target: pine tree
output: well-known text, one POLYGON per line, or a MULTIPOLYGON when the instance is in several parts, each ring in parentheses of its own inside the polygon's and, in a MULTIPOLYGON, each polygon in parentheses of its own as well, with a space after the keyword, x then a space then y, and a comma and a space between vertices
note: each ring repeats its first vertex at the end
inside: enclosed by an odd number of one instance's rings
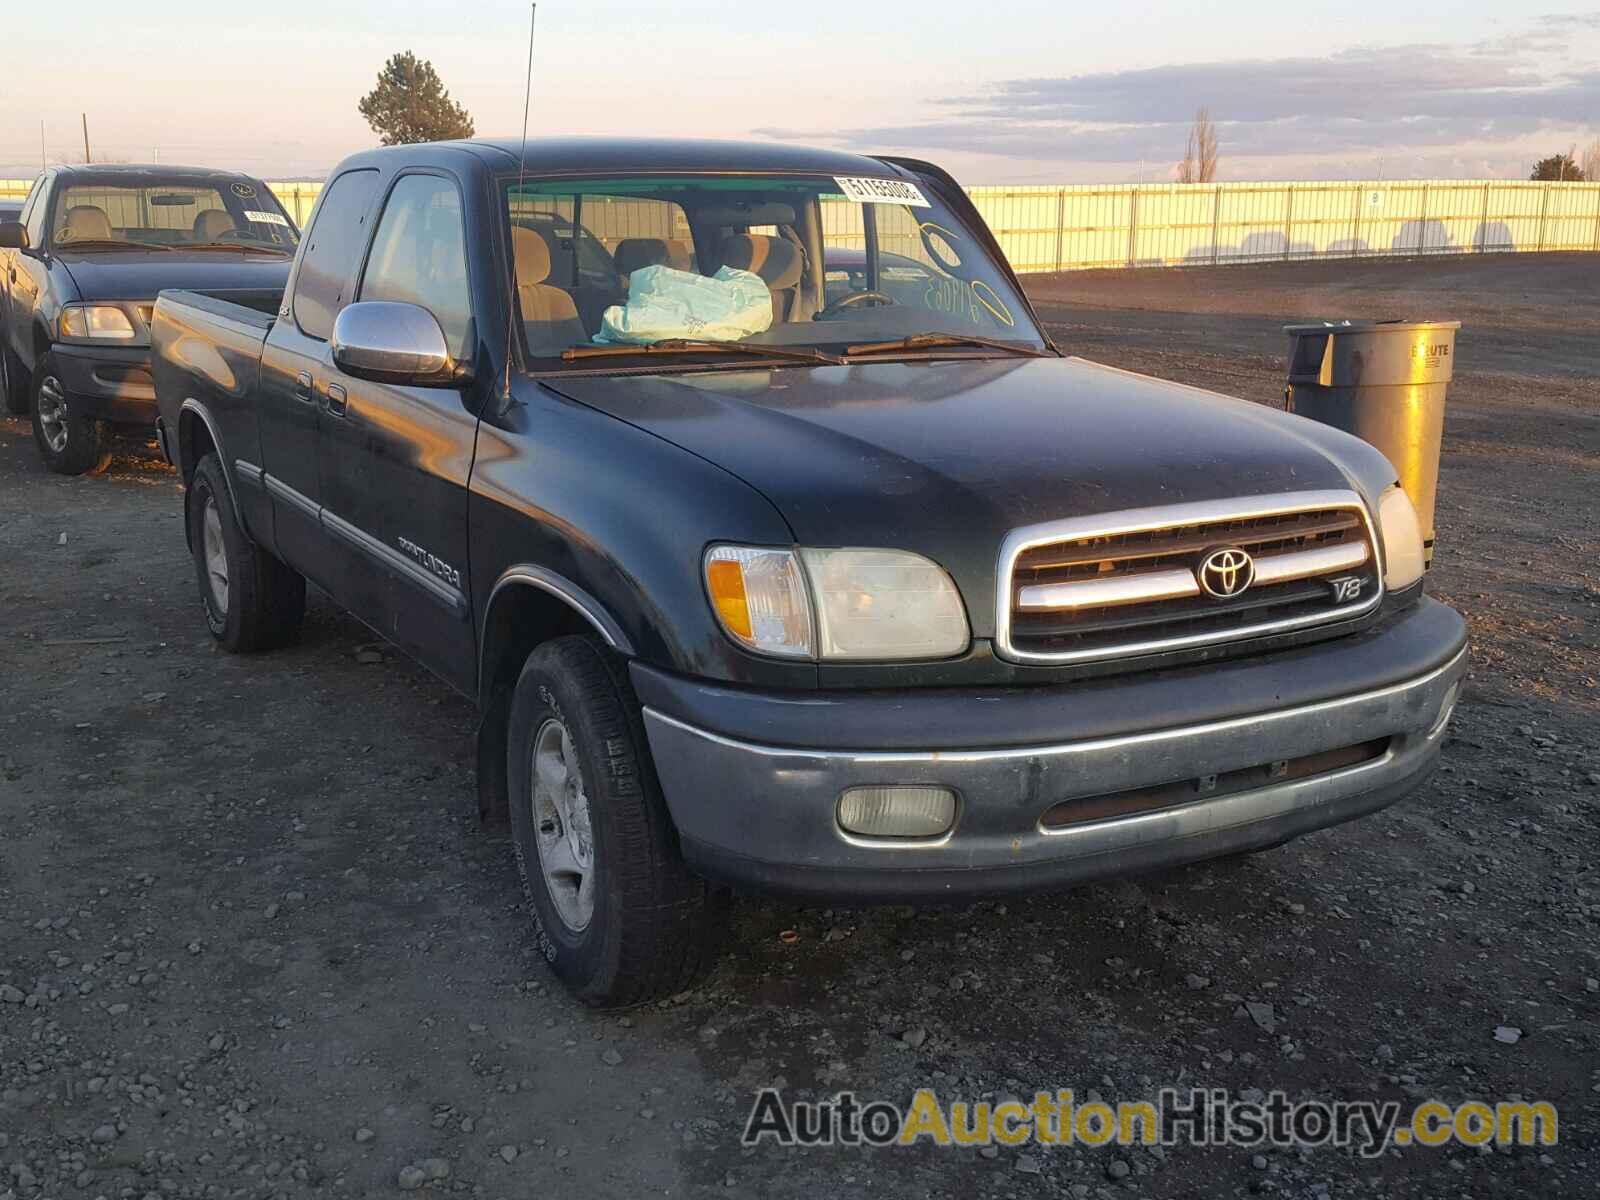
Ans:
POLYGON ((377 86, 359 102, 358 108, 385 146, 472 137, 475 125, 466 110, 450 98, 432 64, 407 51, 391 57, 379 75, 377 86))
POLYGON ((1571 154, 1559 153, 1538 161, 1529 177, 1535 181, 1552 181, 1583 182, 1586 176, 1571 154))

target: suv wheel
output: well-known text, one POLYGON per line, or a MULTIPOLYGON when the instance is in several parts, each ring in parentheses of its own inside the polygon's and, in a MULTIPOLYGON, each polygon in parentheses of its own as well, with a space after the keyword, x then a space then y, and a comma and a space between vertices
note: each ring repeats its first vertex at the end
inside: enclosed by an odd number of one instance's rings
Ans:
POLYGON ((543 644, 530 656, 517 683, 511 707, 507 762, 514 850, 541 949, 556 974, 579 999, 598 1007, 623 1007, 682 991, 712 963, 726 923, 728 894, 688 872, 648 752, 638 707, 620 659, 586 637, 565 637, 543 644))
POLYGON ((254 543, 241 527, 215 453, 203 456, 188 487, 187 514, 189 540, 208 625, 214 638, 231 652, 240 653, 267 648, 292 640, 302 623, 305 605, 305 579, 254 543))
POLYGON ((111 456, 104 422, 77 414, 51 356, 45 355, 36 366, 32 392, 32 423, 35 440, 46 465, 53 473, 79 475, 103 470, 109 463, 111 456))

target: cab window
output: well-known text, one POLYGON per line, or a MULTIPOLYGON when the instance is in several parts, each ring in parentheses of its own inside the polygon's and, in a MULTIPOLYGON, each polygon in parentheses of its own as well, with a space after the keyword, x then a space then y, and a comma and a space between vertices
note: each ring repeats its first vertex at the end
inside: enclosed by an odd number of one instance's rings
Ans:
POLYGON ((21 215, 21 219, 27 231, 29 247, 41 247, 44 243, 45 217, 49 206, 45 201, 52 177, 47 174, 38 178, 30 192, 21 215))
POLYGON ((454 356, 465 352, 471 310, 462 209, 459 193, 451 181, 431 174, 402 176, 389 194, 372 246, 359 294, 359 300, 413 303, 433 313, 454 356))
POLYGON ((324 342, 329 338, 336 315, 347 299, 346 293, 365 240, 364 218, 379 180, 379 172, 372 168, 343 173, 328 185, 320 200, 296 274, 292 308, 298 327, 308 336, 324 342))

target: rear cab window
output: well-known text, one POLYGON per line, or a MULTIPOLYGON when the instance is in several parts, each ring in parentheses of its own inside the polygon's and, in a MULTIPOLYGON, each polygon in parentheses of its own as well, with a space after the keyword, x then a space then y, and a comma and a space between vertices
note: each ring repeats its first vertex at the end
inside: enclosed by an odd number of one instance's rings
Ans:
POLYGON ((313 217, 295 275, 291 309, 297 326, 304 335, 324 342, 330 337, 335 316, 346 301, 356 264, 366 241, 364 219, 380 178, 377 169, 360 169, 341 174, 324 189, 313 217))

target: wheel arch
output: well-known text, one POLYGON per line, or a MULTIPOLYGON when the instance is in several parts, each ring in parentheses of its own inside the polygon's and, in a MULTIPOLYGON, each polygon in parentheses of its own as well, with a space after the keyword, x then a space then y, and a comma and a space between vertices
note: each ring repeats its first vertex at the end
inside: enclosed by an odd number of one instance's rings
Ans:
MULTIPOLYGON (((189 397, 183 401, 179 413, 175 464, 185 487, 191 485, 198 462, 209 452, 216 452, 230 500, 236 512, 240 511, 231 465, 227 460, 214 418, 200 401, 189 397)), ((189 527, 186 508, 185 533, 187 542, 192 546, 192 531, 189 527)))
POLYGON ((504 570, 492 588, 485 610, 479 650, 479 699, 486 708, 497 688, 514 681, 529 653, 545 641, 570 634, 596 634, 608 647, 631 658, 636 650, 622 626, 593 595, 575 583, 546 568, 531 564, 516 564, 504 570))
POLYGON ((477 734, 477 783, 480 818, 492 824, 507 820, 508 803, 506 755, 511 697, 525 661, 540 644, 570 634, 597 636, 615 652, 631 657, 635 652, 632 642, 606 607, 580 586, 550 570, 531 564, 516 564, 503 571, 489 594, 479 640, 478 698, 481 716, 477 734))

